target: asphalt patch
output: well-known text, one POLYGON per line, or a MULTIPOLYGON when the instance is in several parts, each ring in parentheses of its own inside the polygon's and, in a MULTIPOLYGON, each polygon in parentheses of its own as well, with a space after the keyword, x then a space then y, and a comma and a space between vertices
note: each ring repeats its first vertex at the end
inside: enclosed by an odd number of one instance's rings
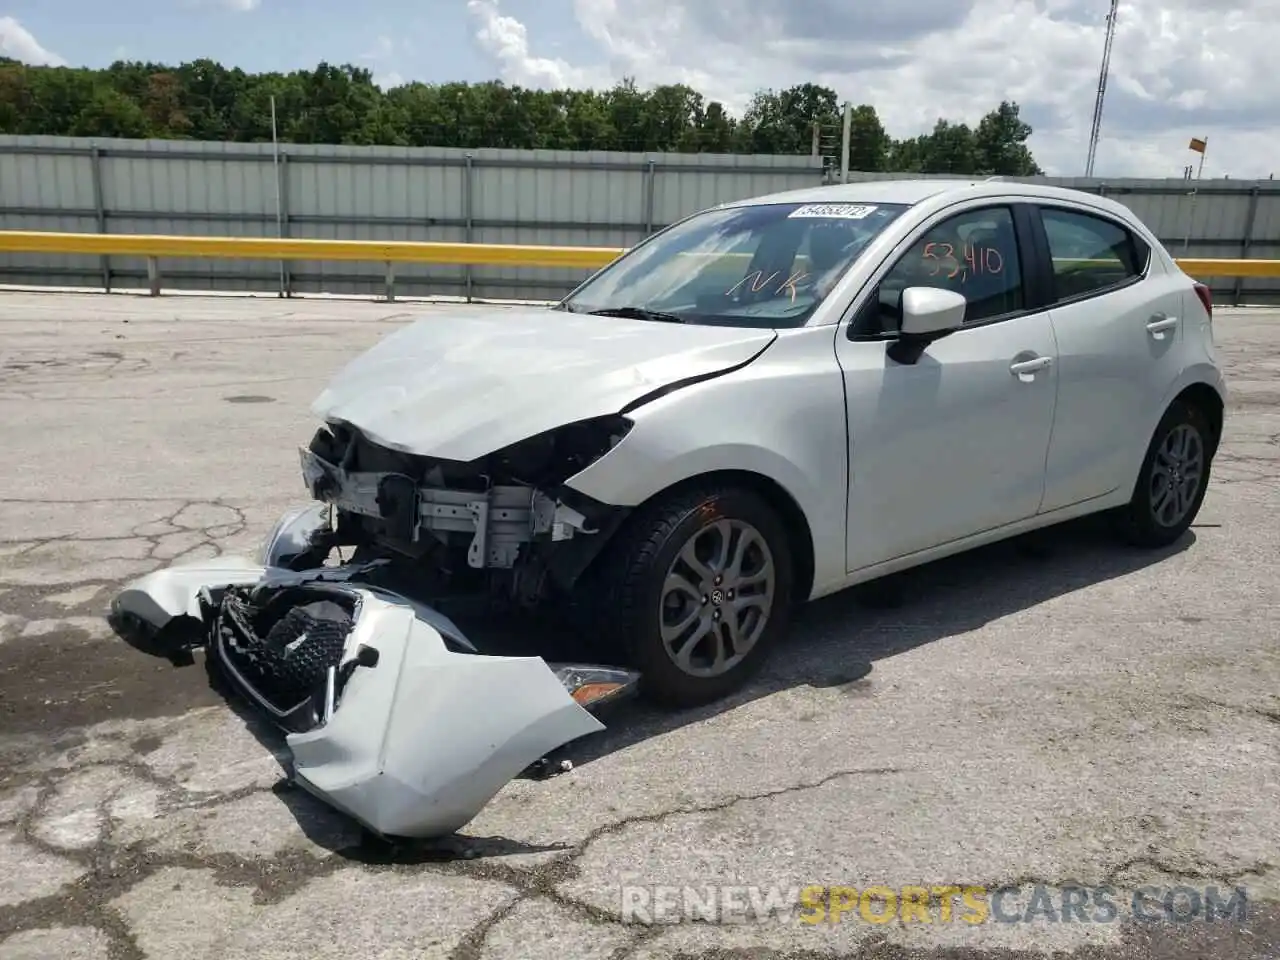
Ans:
POLYGON ((177 666, 169 660, 146 653, 114 636, 93 641, 71 632, 0 644, 0 730, 13 735, 43 734, 52 736, 109 720, 157 718, 182 715, 195 708, 223 703, 223 699, 210 687, 206 671, 196 666, 177 666))

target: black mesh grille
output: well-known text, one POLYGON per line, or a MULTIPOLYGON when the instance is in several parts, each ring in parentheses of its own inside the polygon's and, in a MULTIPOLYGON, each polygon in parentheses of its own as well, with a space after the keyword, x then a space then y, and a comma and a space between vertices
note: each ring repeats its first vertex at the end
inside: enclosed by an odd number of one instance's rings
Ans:
POLYGON ((245 596, 229 591, 224 600, 217 628, 227 657, 248 684, 279 709, 289 709, 313 695, 324 682, 327 669, 339 663, 352 622, 350 615, 338 604, 325 600, 294 606, 273 622, 262 636, 255 627, 255 620, 265 619, 245 596))

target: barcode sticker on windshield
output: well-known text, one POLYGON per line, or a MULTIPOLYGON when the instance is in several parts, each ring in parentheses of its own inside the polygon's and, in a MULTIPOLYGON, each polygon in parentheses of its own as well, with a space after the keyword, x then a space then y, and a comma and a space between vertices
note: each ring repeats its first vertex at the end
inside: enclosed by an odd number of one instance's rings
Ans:
POLYGON ((873 205, 868 205, 845 203, 827 203, 825 204, 808 204, 798 208, 790 214, 788 218, 831 218, 860 220, 865 218, 876 211, 877 207, 873 205))

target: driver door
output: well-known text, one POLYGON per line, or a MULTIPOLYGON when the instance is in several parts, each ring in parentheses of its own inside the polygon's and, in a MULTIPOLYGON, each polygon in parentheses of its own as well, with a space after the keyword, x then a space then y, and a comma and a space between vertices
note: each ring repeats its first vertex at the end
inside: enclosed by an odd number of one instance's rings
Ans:
POLYGON ((983 206, 952 215, 926 228, 885 274, 847 327, 837 335, 836 349, 846 388, 850 464, 847 521, 847 568, 850 573, 1002 527, 1036 515, 1044 495, 1046 459, 1056 400, 1056 345, 1048 313, 1033 296, 1034 285, 1026 282, 1035 261, 1029 237, 1016 230, 1013 207, 983 206), (964 294, 969 304, 961 328, 929 344, 914 363, 894 361, 886 351, 897 335, 902 290, 914 286, 944 287, 964 294))

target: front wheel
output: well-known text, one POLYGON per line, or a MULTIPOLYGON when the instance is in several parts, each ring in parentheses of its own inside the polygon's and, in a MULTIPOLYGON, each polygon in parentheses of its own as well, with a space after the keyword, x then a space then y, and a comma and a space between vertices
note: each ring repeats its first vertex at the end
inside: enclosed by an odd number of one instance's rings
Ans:
POLYGON ((1208 488, 1213 446, 1213 431, 1208 419, 1197 407, 1179 402, 1168 410, 1158 426, 1151 441, 1129 504, 1115 513, 1117 530, 1125 540, 1137 546, 1158 548, 1173 544, 1187 531, 1196 518, 1208 488))
POLYGON ((649 699, 672 707, 691 707, 718 700, 742 687, 761 667, 773 643, 786 629, 792 601, 793 564, 789 541, 777 513, 758 495, 745 489, 711 487, 677 494, 643 508, 628 524, 618 543, 601 560, 593 620, 602 640, 621 642, 632 665, 641 673, 641 692, 649 699))

